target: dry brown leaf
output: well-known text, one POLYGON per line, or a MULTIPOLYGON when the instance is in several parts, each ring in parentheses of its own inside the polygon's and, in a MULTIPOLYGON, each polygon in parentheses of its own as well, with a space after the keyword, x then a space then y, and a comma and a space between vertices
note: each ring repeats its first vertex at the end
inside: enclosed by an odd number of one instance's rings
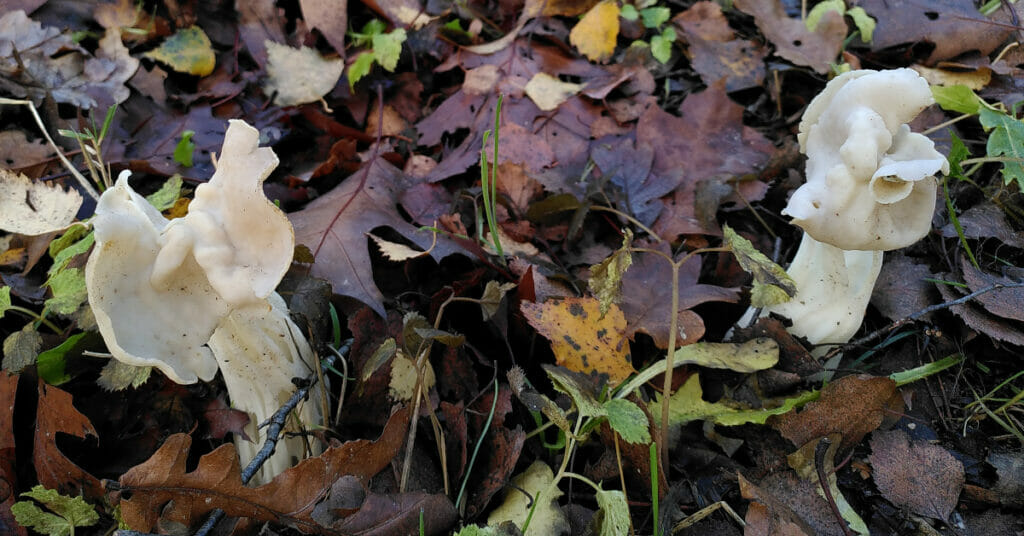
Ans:
POLYGON ((5 130, 0 133, 0 167, 10 170, 18 170, 44 162, 51 158, 55 152, 41 139, 29 142, 23 130, 5 130))
POLYGON ((699 74, 706 85, 710 85, 720 79, 725 77, 727 91, 731 92, 762 85, 765 74, 764 60, 767 53, 762 46, 755 42, 736 38, 718 4, 705 0, 696 3, 688 9, 673 18, 673 22, 680 28, 687 45, 686 53, 695 71, 699 74))
POLYGON ((336 0, 299 0, 304 22, 309 26, 318 30, 341 57, 345 59, 345 40, 347 28, 347 0, 340 2, 336 0))
POLYGON ((38 388, 38 404, 36 414, 36 427, 34 439, 33 462, 39 483, 50 489, 54 489, 73 495, 83 494, 90 499, 98 499, 103 496, 103 487, 98 479, 78 466, 66 457, 57 446, 56 441, 58 433, 68 434, 84 440, 89 436, 98 437, 95 429, 89 419, 75 408, 70 394, 56 387, 50 386, 40 378, 38 388))
POLYGON ((814 31, 809 31, 802 20, 788 17, 781 2, 777 0, 736 0, 734 4, 736 8, 753 16, 757 26, 768 40, 774 45, 776 54, 798 65, 807 66, 822 74, 827 73, 830 68, 830 63, 835 62, 847 33, 847 27, 842 15, 834 11, 829 11, 824 14, 814 31))
MULTIPOLYGON (((998 289, 976 296, 975 301, 989 313, 1002 318, 1024 322, 1024 287, 998 289)), ((1007 270, 1017 272, 1015 277, 998 276, 994 274, 987 273, 977 268, 962 256, 961 261, 961 268, 964 279, 972 293, 995 284, 1011 285, 1019 282, 1022 270, 1011 267, 1007 270)))
POLYGON ((615 48, 619 31, 619 15, 620 11, 617 3, 605 0, 595 5, 580 19, 570 32, 569 41, 574 46, 586 57, 592 61, 599 62, 604 62, 611 58, 615 48))
POLYGON ((4 371, 0 371, 0 490, 11 490, 3 492, 5 496, 0 496, 0 533, 21 536, 27 536, 26 528, 17 523, 11 513, 10 508, 18 498, 16 494, 9 492, 18 489, 15 463, 14 411, 19 375, 10 375, 4 371))
POLYGON ((392 415, 377 441, 355 440, 330 448, 318 457, 307 459, 277 476, 270 483, 252 489, 241 483, 241 471, 234 446, 227 444, 200 458, 196 470, 185 472, 192 439, 186 434, 174 434, 145 462, 128 470, 119 479, 122 492, 131 492, 131 498, 119 501, 123 519, 134 531, 151 532, 161 515, 190 522, 200 519, 217 507, 231 516, 286 523, 304 532, 337 533, 318 524, 312 517, 315 506, 326 497, 334 482, 346 475, 354 476, 364 483, 387 466, 398 452, 404 440, 409 418, 409 410, 402 409, 392 415))
POLYGON ((916 514, 946 521, 956 505, 965 480, 964 468, 961 462, 943 448, 926 442, 911 441, 905 431, 898 429, 873 434, 870 444, 872 453, 869 458, 873 468, 873 478, 880 491, 889 501, 916 514))
POLYGON ((783 415, 770 417, 768 422, 795 445, 799 446, 817 438, 823 437, 831 433, 839 433, 842 437, 839 449, 842 454, 861 441, 864 436, 878 427, 881 423, 891 399, 897 394, 895 382, 887 377, 875 377, 864 375, 850 375, 831 382, 822 389, 819 399, 809 403, 799 412, 790 412, 783 415))

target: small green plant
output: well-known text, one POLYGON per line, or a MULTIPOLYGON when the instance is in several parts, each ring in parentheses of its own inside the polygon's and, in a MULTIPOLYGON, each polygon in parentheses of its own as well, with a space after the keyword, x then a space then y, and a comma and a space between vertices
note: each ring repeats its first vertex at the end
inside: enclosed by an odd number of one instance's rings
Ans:
POLYGON ((495 110, 494 123, 494 128, 484 132, 483 137, 480 162, 482 194, 487 225, 496 252, 503 265, 504 257, 500 236, 497 231, 496 217, 498 156, 499 146, 500 117, 503 95, 499 94, 495 110), (487 155, 488 141, 493 136, 493 151, 489 167, 487 155))
POLYGON ((104 162, 102 154, 102 146, 117 109, 116 105, 108 109, 101 125, 98 128, 90 115, 90 126, 81 132, 59 128, 58 133, 63 136, 75 139, 79 146, 93 182, 100 186, 101 190, 108 188, 113 184, 109 167, 104 162))
POLYGON ((677 37, 673 28, 669 26, 662 27, 669 19, 671 15, 670 8, 657 5, 657 0, 640 0, 634 4, 626 4, 621 8, 620 17, 630 21, 640 20, 646 29, 658 32, 650 38, 649 43, 642 40, 634 41, 631 46, 646 47, 650 48, 652 56, 662 64, 666 64, 671 58, 672 46, 677 37))
POLYGON ((28 497, 35 500, 19 501, 12 505, 10 509, 18 524, 40 533, 52 536, 74 536, 76 527, 88 527, 94 525, 100 518, 92 506, 85 502, 81 496, 75 497, 68 497, 60 494, 55 490, 47 489, 40 485, 36 485, 29 492, 21 493, 22 497, 28 497), (46 511, 37 506, 36 502, 41 503, 50 511, 46 511))
POLYGON ((404 29, 398 28, 386 33, 386 24, 378 19, 374 19, 365 24, 360 32, 350 31, 349 38, 354 46, 368 48, 359 54, 348 70, 349 89, 353 89, 355 84, 369 73, 374 65, 378 64, 388 72, 393 72, 397 65, 401 52, 402 45, 407 37, 404 29))

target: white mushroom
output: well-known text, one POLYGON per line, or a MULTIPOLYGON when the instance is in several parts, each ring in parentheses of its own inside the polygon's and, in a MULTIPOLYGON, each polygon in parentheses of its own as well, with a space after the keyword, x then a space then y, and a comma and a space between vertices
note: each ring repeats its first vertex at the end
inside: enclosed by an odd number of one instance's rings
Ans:
POLYGON ((948 163, 926 136, 911 132, 907 124, 933 101, 927 82, 910 68, 885 71, 857 70, 838 76, 811 102, 800 125, 798 139, 807 158, 806 183, 794 192, 783 212, 806 232, 788 272, 797 284, 797 295, 789 302, 765 308, 762 314, 774 312, 793 320, 792 333, 806 337, 812 344, 839 344, 848 341, 860 326, 882 263, 882 252, 908 246, 928 234, 936 199, 936 172, 948 173, 948 163))
MULTIPOLYGON (((262 183, 278 162, 271 148, 258 148, 258 131, 241 121, 230 121, 217 171, 209 182, 198 187, 187 216, 169 222, 128 185, 128 172, 123 172, 115 185, 101 196, 93 222, 97 243, 85 269, 89 299, 103 337, 113 357, 132 365, 156 367, 180 384, 211 380, 220 368, 234 407, 251 413, 246 432, 253 442, 235 438, 242 463, 248 463, 265 437, 255 426, 270 417, 296 389, 290 379, 310 376, 316 361, 304 336, 290 319, 284 301, 273 291, 290 264, 295 239, 287 217, 262 194, 262 183)), ((254 481, 265 482, 311 452, 301 437, 284 438, 254 481)), ((318 426, 324 423, 318 404, 306 402, 296 412, 303 426, 318 426)))

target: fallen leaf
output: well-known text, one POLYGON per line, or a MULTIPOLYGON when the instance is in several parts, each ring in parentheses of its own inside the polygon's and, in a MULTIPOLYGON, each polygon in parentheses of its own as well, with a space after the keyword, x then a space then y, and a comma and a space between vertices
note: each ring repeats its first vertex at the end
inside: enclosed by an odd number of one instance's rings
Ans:
POLYGON ((757 26, 768 40, 775 46, 775 54, 798 65, 810 67, 821 74, 828 73, 831 63, 835 62, 842 47, 847 33, 847 27, 842 15, 834 11, 829 11, 824 14, 813 31, 809 30, 803 21, 788 17, 780 0, 737 0, 734 4, 736 8, 754 17, 757 26))
POLYGON ((887 254, 872 294, 871 304, 890 320, 899 320, 922 310, 935 302, 933 284, 925 279, 935 277, 926 264, 918 264, 898 250, 887 254))
POLYGON ((361 482, 353 476, 344 476, 333 483, 329 497, 315 507, 312 516, 320 525, 337 531, 342 534, 356 534, 368 536, 388 536, 394 534, 414 534, 433 535, 447 533, 454 524, 458 515, 450 500, 442 494, 430 494, 422 492, 415 492, 384 495, 364 490, 361 482))
POLYGON ((264 67, 267 60, 266 41, 283 43, 287 41, 284 29, 284 9, 277 7, 274 0, 235 0, 234 4, 238 15, 238 29, 241 39, 249 53, 259 66, 264 67))
POLYGON ((56 184, 33 181, 23 175, 0 168, 0 229, 15 233, 30 235, 40 235, 64 229, 73 221, 82 202, 82 196, 73 189, 65 190, 56 184))
POLYGON ((187 28, 182 28, 168 38, 157 48, 144 54, 145 57, 162 62, 177 72, 205 77, 214 71, 216 59, 211 43, 205 32, 199 26, 192 26, 187 28))
POLYGON ((569 41, 574 46, 586 57, 592 61, 603 62, 608 60, 614 52, 619 31, 619 8, 617 3, 608 1, 602 1, 591 8, 577 23, 570 32, 569 41))
POLYGON ((347 0, 340 2, 332 0, 299 0, 304 22, 308 25, 318 30, 331 45, 343 60, 345 55, 345 40, 347 28, 347 0))
POLYGON ((762 85, 765 74, 764 60, 767 54, 763 46, 753 41, 736 38, 718 4, 705 0, 696 3, 672 19, 673 23, 680 29, 687 44, 686 54, 695 70, 707 86, 725 77, 726 91, 731 92, 762 85))
MULTIPOLYGON (((989 313, 1002 318, 1024 322, 1024 287, 996 289, 977 296, 973 301, 982 307, 989 313)), ((998 275, 987 273, 976 267, 961 255, 961 269, 964 279, 972 293, 995 284, 1010 285, 1019 283, 1022 275, 1021 270, 1009 266, 1007 275, 998 275)))
MULTIPOLYGON (((4 371, 14 374, 20 373, 25 367, 35 364, 36 358, 42 346, 42 338, 30 323, 20 330, 10 334, 3 340, 3 356, 2 367, 4 371)), ((10 287, 4 287, 8 292, 10 287)))
MULTIPOLYGON (((1017 322, 1007 321, 989 314, 983 309, 973 303, 969 302, 951 306, 950 310, 958 317, 963 320, 965 325, 973 330, 986 335, 996 340, 1005 342, 1019 346, 1024 346, 1024 329, 1017 322)), ((961 298, 964 293, 947 284, 936 282, 935 285, 944 301, 951 301, 961 298)), ((937 279, 945 281, 956 281, 951 274, 937 274, 937 279)))
MULTIPOLYGON (((295 229, 296 241, 309 247, 316 257, 311 275, 329 280, 336 294, 349 296, 369 305, 379 314, 384 315, 383 295, 372 278, 372 265, 365 233, 379 226, 389 226, 425 250, 432 247, 433 238, 429 232, 422 231, 403 220, 396 207, 398 195, 412 185, 412 181, 399 170, 378 157, 351 176, 330 192, 308 204, 303 210, 288 215, 295 229)), ((439 237, 436 244, 430 251, 431 256, 438 260, 456 251, 456 246, 449 240, 439 237)))
POLYGON ((98 500, 104 495, 103 487, 99 479, 82 469, 66 457, 56 444, 58 433, 67 434, 83 440, 90 436, 97 438, 97 433, 89 419, 74 407, 71 394, 60 389, 46 384, 40 378, 38 386, 38 404, 36 414, 36 426, 34 438, 33 463, 39 483, 49 489, 54 489, 66 494, 75 495, 84 494, 87 498, 98 500))
POLYGON ((843 377, 828 384, 822 389, 819 399, 809 403, 799 412, 793 412, 771 418, 770 424, 795 445, 799 446, 834 432, 841 435, 840 452, 844 453, 860 442, 864 436, 877 428, 881 423, 891 398, 897 394, 895 382, 886 377, 874 377, 863 375, 853 375, 843 377))
MULTIPOLYGON (((734 426, 749 423, 763 424, 772 416, 785 415, 808 397, 806 393, 784 401, 783 405, 773 408, 752 409, 742 404, 726 399, 714 403, 705 401, 698 374, 692 374, 681 387, 672 394, 669 401, 670 413, 670 424, 672 428, 697 420, 705 420, 726 426, 734 426)), ((651 414, 660 414, 663 397, 659 394, 647 404, 651 414)))
POLYGON ((956 506, 965 480, 964 467, 956 458, 940 446, 925 442, 911 441, 905 431, 897 429, 873 434, 870 444, 872 453, 869 457, 873 469, 872 473, 875 483, 886 499, 901 508, 905 508, 916 514, 946 521, 956 506))
POLYGON ((872 42, 872 49, 879 50, 902 44, 926 41, 936 45, 924 63, 931 65, 938 61, 951 58, 972 50, 986 56, 999 47, 1012 32, 1012 28, 992 23, 979 13, 971 0, 933 0, 924 4, 911 0, 864 0, 858 3, 870 15, 877 20, 872 42))
MULTIPOLYGON (((958 216, 965 237, 974 239, 997 238, 1005 244, 1020 249, 1024 249, 1024 239, 1009 223, 1003 210, 991 202, 984 202, 970 208, 958 216)), ((953 224, 949 223, 942 228, 942 236, 949 238, 959 237, 953 224)))
POLYGON ((214 439, 223 439, 229 432, 246 440, 251 441, 244 429, 249 422, 250 418, 247 412, 230 408, 221 395, 210 400, 203 409, 202 416, 208 427, 206 437, 214 439))
POLYGON ((335 87, 345 67, 345 63, 341 58, 327 59, 320 55, 315 49, 307 47, 293 48, 289 46, 268 41, 264 44, 267 52, 267 78, 264 83, 264 94, 274 96, 274 103, 280 106, 291 106, 318 101, 335 87))
POLYGON ((17 495, 13 491, 18 489, 17 475, 15 466, 16 454, 16 447, 14 431, 14 418, 15 398, 20 376, 0 372, 0 490, 4 490, 0 497, 0 533, 22 536, 27 536, 26 528, 16 523, 10 509, 17 499, 17 495))
MULTIPOLYGON (((501 427, 496 429, 485 438, 481 450, 488 454, 487 463, 471 473, 470 488, 470 498, 467 502, 466 514, 468 518, 473 518, 483 513, 493 497, 506 486, 520 458, 525 440, 526 434, 521 428, 512 429, 501 427)), ((486 410, 491 409, 488 404, 486 410)))
POLYGON ((194 471, 186 472, 186 464, 191 446, 191 437, 186 434, 174 434, 145 462, 128 470, 118 479, 123 492, 131 492, 130 499, 121 498, 120 505, 123 520, 134 530, 150 533, 161 516, 196 522, 213 509, 221 508, 227 515, 265 521, 285 522, 304 532, 326 532, 311 516, 318 502, 326 497, 332 484, 344 475, 352 475, 364 483, 387 466, 398 452, 404 439, 409 419, 409 410, 402 409, 391 416, 377 441, 355 440, 328 449, 319 456, 307 459, 279 474, 270 483, 254 488, 246 487, 241 481, 241 468, 233 445, 226 444, 201 457, 194 471))
POLYGON ((521 309, 527 320, 536 330, 550 340, 557 363, 575 372, 607 374, 612 384, 617 385, 635 372, 629 360, 630 350, 625 333, 626 324, 624 316, 617 306, 612 304, 607 314, 601 316, 599 300, 585 297, 549 300, 541 304, 528 302, 521 303, 521 309))
POLYGON ((33 141, 28 140, 25 132, 18 130, 5 130, 0 133, 0 166, 8 170, 20 170, 46 162, 53 156, 54 152, 41 138, 33 141))
POLYGON ((986 459, 987 463, 995 468, 998 479, 994 487, 995 492, 999 493, 1002 504, 1018 508, 1024 505, 1024 456, 1019 452, 991 452, 986 459))
POLYGON ((760 528, 767 529, 763 532, 754 532, 752 534, 778 536, 808 536, 818 534, 822 526, 839 529, 824 500, 815 493, 813 485, 805 480, 800 479, 791 471, 782 471, 770 475, 757 484, 751 482, 741 474, 737 473, 741 495, 746 499, 757 502, 752 503, 746 519, 751 529, 760 528), (826 525, 831 517, 831 526, 826 525), (753 508, 759 504, 762 508, 753 508))
MULTIPOLYGON (((834 463, 837 450, 839 446, 839 434, 830 434, 829 436, 818 438, 807 443, 787 457, 788 464, 801 478, 813 485, 818 496, 824 498, 823 486, 827 485, 832 498, 832 503, 836 505, 836 509, 852 531, 857 534, 868 535, 869 531, 863 520, 846 499, 837 485, 837 477, 834 463), (821 462, 821 468, 825 476, 826 483, 822 483, 818 470, 817 454, 820 447, 825 447, 825 452, 821 462), (829 443, 823 443, 827 439, 829 443)), ((846 533, 846 526, 842 531, 846 533)))
POLYGON ((576 84, 562 81, 546 73, 541 72, 534 75, 524 88, 525 92, 542 111, 551 111, 557 109, 560 104, 577 93, 583 88, 583 84, 576 84))
POLYGON ((591 150, 591 158, 604 177, 619 190, 620 194, 611 196, 617 208, 633 216, 645 225, 652 225, 662 211, 663 205, 660 198, 678 188, 683 174, 677 169, 667 172, 663 170, 653 171, 654 150, 651 145, 644 143, 635 143, 627 139, 613 139, 606 141, 602 140, 595 143, 591 150))
POLYGON ((532 513, 531 520, 524 536, 557 536, 569 532, 569 524, 565 515, 558 506, 556 501, 563 494, 557 486, 551 486, 554 479, 553 470, 546 464, 539 460, 534 462, 522 473, 514 477, 506 491, 504 502, 492 511, 486 523, 490 526, 496 526, 504 522, 512 522, 521 529, 524 525, 527 518, 532 513))

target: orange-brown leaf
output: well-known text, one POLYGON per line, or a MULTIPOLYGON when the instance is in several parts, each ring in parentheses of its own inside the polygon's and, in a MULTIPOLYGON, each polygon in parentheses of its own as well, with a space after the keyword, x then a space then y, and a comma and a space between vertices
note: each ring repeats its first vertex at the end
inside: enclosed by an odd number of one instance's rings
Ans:
POLYGON ((88 417, 79 412, 72 404, 72 395, 56 387, 48 385, 39 380, 33 461, 40 484, 49 489, 56 489, 76 496, 81 491, 87 497, 96 499, 103 495, 102 485, 98 479, 78 466, 66 457, 56 445, 57 432, 64 433, 83 439, 89 436, 98 437, 97 433, 88 417))
POLYGON ((614 303, 602 318, 598 299, 588 297, 546 301, 542 304, 523 302, 521 308, 529 323, 540 333, 550 340, 558 364, 573 371, 587 373, 595 372, 607 374, 614 385, 619 383, 635 372, 629 360, 630 350, 625 332, 626 322, 622 312, 614 303))

